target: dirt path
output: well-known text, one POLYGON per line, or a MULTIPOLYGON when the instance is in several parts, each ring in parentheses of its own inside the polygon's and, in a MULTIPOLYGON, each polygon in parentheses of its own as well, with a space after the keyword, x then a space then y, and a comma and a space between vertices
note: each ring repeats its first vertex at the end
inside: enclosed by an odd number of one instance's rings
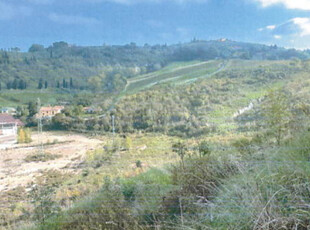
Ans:
POLYGON ((31 146, 39 144, 38 136, 34 135, 32 137, 34 141, 30 145, 21 147, 15 145, 16 148, 5 150, 0 150, 0 192, 6 191, 14 188, 18 186, 22 186, 25 187, 29 183, 37 176, 41 175, 42 171, 53 169, 60 170, 65 173, 66 172, 76 173, 81 170, 77 167, 83 160, 87 151, 95 148, 102 143, 100 140, 89 138, 78 134, 48 133, 43 133, 43 137, 41 137, 42 143, 52 142, 56 139, 58 143, 50 145, 44 147, 44 151, 51 154, 56 154, 60 156, 59 158, 45 162, 25 162, 25 158, 30 155, 34 154, 38 151, 37 148, 31 146))

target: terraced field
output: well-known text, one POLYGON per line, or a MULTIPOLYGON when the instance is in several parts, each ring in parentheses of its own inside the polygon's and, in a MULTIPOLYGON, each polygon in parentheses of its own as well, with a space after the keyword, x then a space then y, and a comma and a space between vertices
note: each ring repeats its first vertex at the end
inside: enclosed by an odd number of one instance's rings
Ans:
POLYGON ((216 61, 211 61, 195 63, 185 64, 174 64, 173 67, 169 66, 161 70, 154 73, 143 75, 129 80, 128 83, 123 92, 127 94, 135 93, 139 91, 161 83, 165 83, 182 84, 194 81, 199 78, 208 77, 209 75, 222 70, 225 66, 225 61, 214 60, 216 61))

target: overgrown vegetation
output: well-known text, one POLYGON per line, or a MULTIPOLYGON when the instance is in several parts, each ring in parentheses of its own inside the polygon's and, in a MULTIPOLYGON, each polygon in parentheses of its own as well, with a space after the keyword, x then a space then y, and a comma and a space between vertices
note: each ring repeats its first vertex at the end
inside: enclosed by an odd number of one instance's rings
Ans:
MULTIPOLYGON (((43 179, 44 183, 38 183, 31 187, 28 205, 10 207, 19 214, 10 219, 6 214, 1 217, 2 226, 24 227, 30 229, 219 229, 308 229, 310 216, 309 203, 310 172, 309 168, 310 114, 310 80, 308 74, 310 67, 309 62, 296 59, 281 61, 277 59, 288 59, 293 57, 306 58, 308 53, 274 47, 244 44, 228 41, 224 43, 216 41, 211 42, 193 41, 192 43, 173 46, 138 47, 133 44, 122 47, 102 47, 92 48, 70 47, 64 43, 58 43, 47 49, 35 44, 29 51, 41 64, 53 60, 80 61, 92 68, 99 68, 100 64, 113 66, 88 77, 85 89, 92 96, 71 100, 71 104, 50 120, 44 120, 44 126, 50 129, 73 130, 92 134, 102 138, 104 143, 100 148, 89 150, 77 167, 81 172, 68 178, 56 173, 47 173, 43 179), (274 61, 238 60, 168 64, 174 61, 204 61, 216 58, 228 59, 232 57, 247 59, 271 59, 274 61), (86 115, 83 107, 95 105, 103 110, 86 115), (140 68, 139 73, 126 74, 135 65, 140 68), (231 46, 241 46, 234 52, 231 46), (111 97, 111 92, 118 94, 111 97), (131 51, 122 56, 125 51, 131 51)), ((35 122, 36 104, 30 103, 18 109, 18 116, 29 125, 35 122)), ((79 95, 80 88, 74 88, 75 80, 66 80, 56 84, 56 90, 72 90, 79 95)), ((26 163, 52 160, 57 156, 36 154, 25 158, 26 163)), ((42 81, 40 91, 46 86, 42 81)), ((20 140, 25 139, 20 132, 20 140)))

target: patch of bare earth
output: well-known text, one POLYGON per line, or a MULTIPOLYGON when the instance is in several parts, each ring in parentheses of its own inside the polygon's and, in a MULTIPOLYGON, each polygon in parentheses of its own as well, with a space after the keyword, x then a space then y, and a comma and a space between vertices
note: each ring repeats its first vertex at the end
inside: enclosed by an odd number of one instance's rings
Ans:
POLYGON ((35 134, 32 136, 33 142, 27 145, 15 145, 10 149, 4 150, 0 150, 0 193, 5 192, 20 186, 25 187, 30 183, 38 176, 42 175, 43 172, 47 170, 58 170, 64 173, 77 173, 81 170, 79 166, 83 161, 87 151, 95 148, 102 143, 100 140, 76 134, 52 132, 46 132, 39 137, 35 134), (25 161, 26 157, 38 153, 38 147, 40 143, 44 143, 44 152, 54 155, 59 155, 56 159, 43 162, 36 162, 32 161, 28 162, 25 161))

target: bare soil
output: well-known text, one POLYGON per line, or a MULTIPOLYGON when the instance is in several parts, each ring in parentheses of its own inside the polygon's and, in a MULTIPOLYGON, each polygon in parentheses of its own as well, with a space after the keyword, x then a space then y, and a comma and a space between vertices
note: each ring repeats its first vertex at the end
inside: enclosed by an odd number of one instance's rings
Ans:
POLYGON ((38 176, 42 175, 43 172, 47 170, 59 170, 64 173, 77 173, 81 170, 79 166, 83 161, 87 151, 94 149, 100 145, 103 142, 94 138, 90 138, 82 135, 69 133, 57 132, 45 132, 39 138, 36 134, 32 135, 33 142, 26 145, 13 145, 12 148, 5 150, 0 150, 0 193, 19 187, 26 187, 38 176), (45 153, 59 155, 56 159, 43 162, 26 162, 25 160, 27 156, 39 153, 39 147, 41 143, 45 143, 43 149, 45 153))

